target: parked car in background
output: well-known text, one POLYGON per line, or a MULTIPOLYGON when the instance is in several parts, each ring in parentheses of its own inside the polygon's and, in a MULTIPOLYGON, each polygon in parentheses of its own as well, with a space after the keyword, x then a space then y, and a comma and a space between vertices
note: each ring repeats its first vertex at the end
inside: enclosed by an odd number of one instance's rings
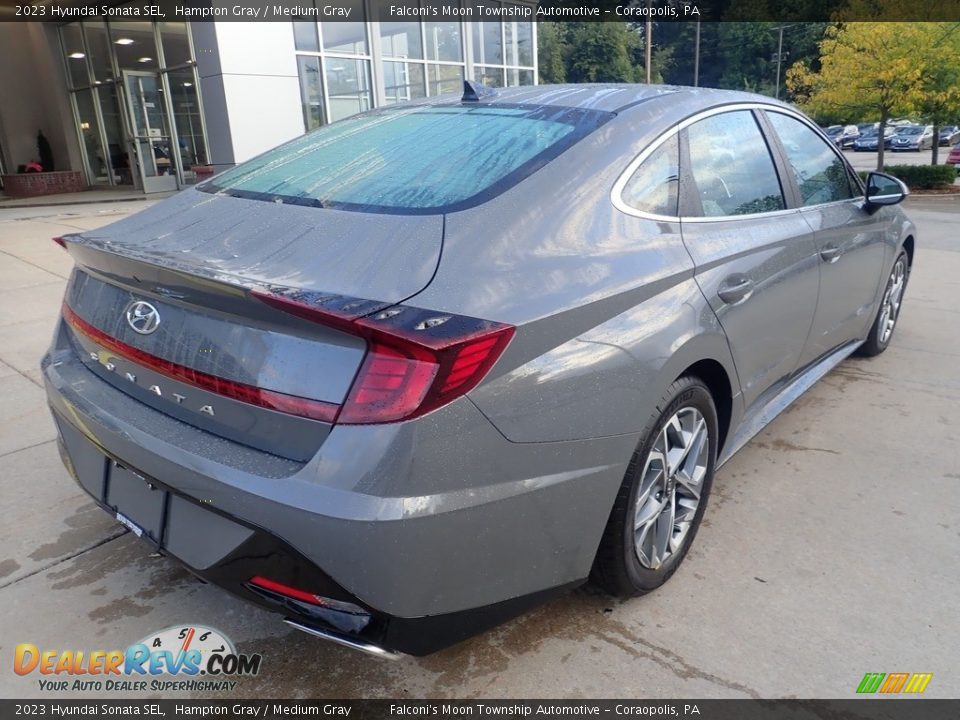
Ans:
POLYGON ((940 129, 939 134, 939 144, 942 146, 951 146, 960 140, 960 126, 954 125, 947 125, 940 129))
POLYGON ((958 173, 960 173, 960 142, 952 147, 948 155, 946 163, 953 164, 957 170, 958 173))
MULTIPOLYGON (((869 151, 877 151, 879 144, 879 129, 875 128, 860 135, 853 143, 853 150, 856 152, 869 151)), ((887 126, 884 131, 884 138, 883 143, 885 149, 889 149, 891 140, 895 133, 895 129, 887 126)))
POLYGON ((857 125, 848 125, 843 128, 840 138, 840 148, 848 148, 852 147, 857 138, 861 135, 857 125))
POLYGON ((901 128, 893 138, 890 145, 891 151, 920 151, 932 147, 934 141, 933 134, 933 129, 931 125, 918 125, 901 128))
MULTIPOLYGON (((916 228, 898 205, 908 193, 902 181, 873 172, 864 181, 807 116, 767 97, 737 92, 644 85, 519 87, 492 91, 467 82, 463 96, 440 96, 363 113, 314 130, 114 224, 55 238, 75 263, 42 373, 63 460, 76 482, 103 509, 156 551, 316 637, 380 655, 429 653, 507 619, 590 578, 624 599, 657 589, 681 566, 704 516, 715 470, 798 396, 850 354, 878 355, 891 343, 915 251, 916 228)), ((714 534, 709 555, 739 552, 758 528, 745 527, 740 539, 714 534)), ((779 541, 797 555, 809 551, 805 531, 784 527, 779 541)), ((770 495, 753 499, 758 516, 773 502, 770 495)))
POLYGON ((833 125, 831 126, 823 127, 822 129, 825 135, 833 142, 836 147, 841 147, 842 139, 844 132, 844 127, 840 125, 833 125))
POLYGON ((872 131, 876 132, 879 127, 879 123, 874 122, 872 123, 861 123, 857 125, 858 130, 861 135, 866 134, 872 131))

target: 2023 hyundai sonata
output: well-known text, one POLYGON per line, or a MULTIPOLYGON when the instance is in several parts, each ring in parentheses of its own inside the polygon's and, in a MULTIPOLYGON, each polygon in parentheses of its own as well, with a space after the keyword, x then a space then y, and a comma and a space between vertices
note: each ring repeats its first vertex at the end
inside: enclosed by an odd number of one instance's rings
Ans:
POLYGON ((300 629, 370 652, 424 654, 478 632, 592 576, 610 592, 629 597, 655 589, 673 575, 695 538, 716 469, 789 402, 850 353, 880 354, 891 340, 914 255, 915 228, 895 205, 907 192, 899 180, 873 173, 864 185, 829 140, 803 114, 767 98, 731 92, 648 86, 543 86, 490 92, 468 85, 463 97, 436 98, 363 114, 317 130, 112 225, 58 239, 76 261, 52 348, 41 364, 65 462, 82 488, 129 529, 203 578, 277 612, 300 629))

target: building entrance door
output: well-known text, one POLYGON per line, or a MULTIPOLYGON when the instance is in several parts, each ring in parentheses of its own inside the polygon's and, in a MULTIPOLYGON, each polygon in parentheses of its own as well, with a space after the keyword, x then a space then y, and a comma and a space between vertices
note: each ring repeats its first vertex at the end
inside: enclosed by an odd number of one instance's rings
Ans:
POLYGON ((175 153, 176 149, 172 146, 170 124, 159 75, 151 72, 123 71, 131 127, 130 135, 134 158, 138 168, 143 191, 149 193, 176 190, 178 186, 175 153))

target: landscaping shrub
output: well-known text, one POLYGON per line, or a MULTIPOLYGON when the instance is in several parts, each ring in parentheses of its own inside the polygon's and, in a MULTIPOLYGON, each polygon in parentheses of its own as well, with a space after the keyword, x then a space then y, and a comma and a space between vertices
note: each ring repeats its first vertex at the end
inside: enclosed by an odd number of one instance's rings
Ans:
POLYGON ((940 189, 952 186, 957 176, 957 172, 953 165, 892 165, 883 167, 885 172, 903 181, 911 189, 940 189))

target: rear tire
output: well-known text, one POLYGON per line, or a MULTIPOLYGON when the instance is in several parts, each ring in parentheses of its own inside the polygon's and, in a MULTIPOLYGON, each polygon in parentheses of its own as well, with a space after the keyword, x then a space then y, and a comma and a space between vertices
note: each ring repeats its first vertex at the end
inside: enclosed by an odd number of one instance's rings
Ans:
POLYGON ((591 574, 592 580, 613 595, 624 597, 641 595, 656 589, 668 580, 681 564, 698 531, 712 485, 717 453, 718 427, 716 410, 709 388, 698 378, 685 375, 668 388, 655 409, 630 462, 601 541, 591 574))
POLYGON ((891 269, 876 317, 866 341, 862 344, 858 351, 861 356, 872 357, 880 354, 888 347, 893 335, 902 307, 903 299, 910 272, 910 268, 906 252, 901 250, 891 269))

